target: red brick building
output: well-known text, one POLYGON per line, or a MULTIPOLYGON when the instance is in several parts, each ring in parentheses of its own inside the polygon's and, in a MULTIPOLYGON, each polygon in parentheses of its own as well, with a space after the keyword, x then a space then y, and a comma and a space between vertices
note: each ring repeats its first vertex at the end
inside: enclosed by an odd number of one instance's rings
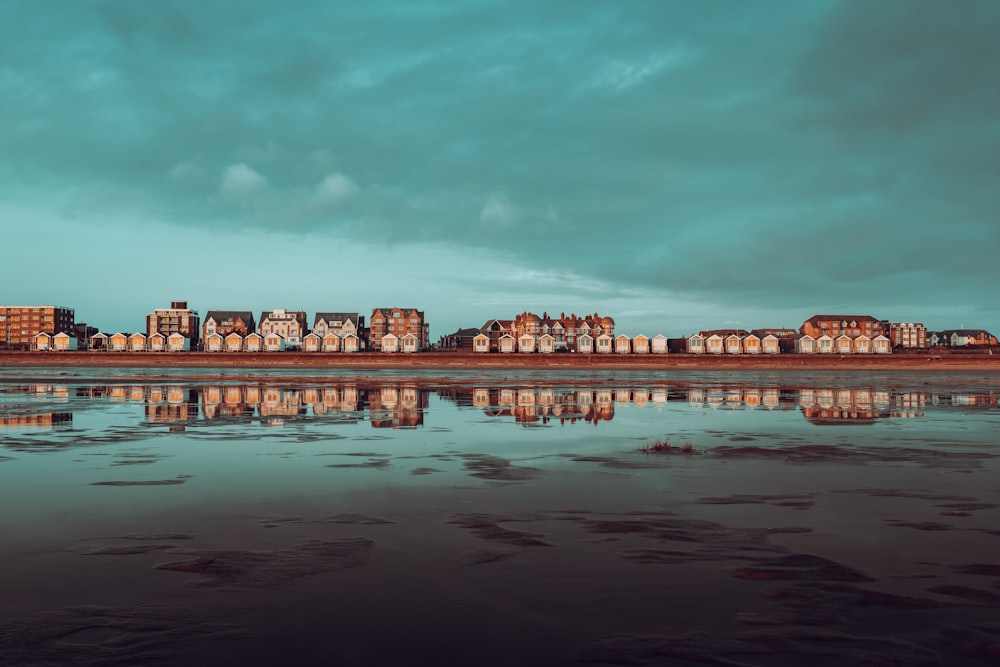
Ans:
POLYGON ((799 333, 816 338, 827 335, 833 338, 846 335, 850 338, 855 338, 863 335, 871 339, 881 335, 886 335, 883 323, 872 316, 864 315, 815 315, 803 323, 799 333))
POLYGON ((369 350, 380 351, 382 346, 382 337, 388 334, 394 334, 398 339, 410 333, 418 338, 418 350, 426 350, 429 346, 429 327, 424 318, 424 312, 411 308, 374 308, 369 321, 369 350))
POLYGON ((54 334, 64 332, 75 335, 75 311, 70 307, 44 306, 0 306, 0 345, 10 348, 26 348, 30 346, 35 336, 40 333, 54 334))

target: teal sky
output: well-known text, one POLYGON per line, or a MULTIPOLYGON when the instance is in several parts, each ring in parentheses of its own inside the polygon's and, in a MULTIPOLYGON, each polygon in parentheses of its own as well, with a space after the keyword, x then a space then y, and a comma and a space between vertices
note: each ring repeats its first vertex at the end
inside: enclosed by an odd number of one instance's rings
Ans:
POLYGON ((87 1, 8 0, 0 4, 0 304, 63 304, 103 330, 141 330, 147 313, 181 299, 197 309, 370 311, 387 305, 424 309, 433 337, 526 310, 611 313, 624 333, 680 335, 708 327, 798 326, 813 313, 839 312, 925 322, 929 328, 985 328, 1000 334, 1000 156, 1000 2, 980 1, 715 2, 355 2, 87 1))

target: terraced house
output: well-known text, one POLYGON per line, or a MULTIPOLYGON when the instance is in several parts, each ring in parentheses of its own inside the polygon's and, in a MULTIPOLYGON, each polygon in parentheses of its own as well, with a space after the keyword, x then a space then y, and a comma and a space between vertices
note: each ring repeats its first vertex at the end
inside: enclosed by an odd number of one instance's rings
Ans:
POLYGON ((265 350, 278 349, 297 348, 301 346, 303 337, 308 333, 307 324, 307 316, 305 311, 288 311, 284 309, 276 309, 262 312, 259 325, 259 333, 265 340, 265 350), (280 337, 280 341, 274 341, 275 336, 280 337))
POLYGON ((244 337, 256 330, 256 324, 251 311, 221 310, 209 310, 202 325, 202 337, 205 341, 211 334, 218 334, 225 337, 232 333, 236 333, 244 337))

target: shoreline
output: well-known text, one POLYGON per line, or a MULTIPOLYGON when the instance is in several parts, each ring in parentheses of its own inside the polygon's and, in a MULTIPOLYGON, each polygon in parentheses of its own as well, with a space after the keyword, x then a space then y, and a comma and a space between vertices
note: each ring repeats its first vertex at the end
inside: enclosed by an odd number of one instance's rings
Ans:
POLYGON ((824 355, 802 354, 758 355, 708 355, 674 354, 665 355, 497 354, 441 352, 427 352, 410 354, 282 352, 255 353, 195 352, 0 352, 0 369, 28 367, 71 367, 272 368, 444 369, 468 369, 501 370, 507 369, 542 370, 718 370, 735 371, 786 370, 967 371, 1000 372, 1000 355, 937 352, 884 355, 824 355))

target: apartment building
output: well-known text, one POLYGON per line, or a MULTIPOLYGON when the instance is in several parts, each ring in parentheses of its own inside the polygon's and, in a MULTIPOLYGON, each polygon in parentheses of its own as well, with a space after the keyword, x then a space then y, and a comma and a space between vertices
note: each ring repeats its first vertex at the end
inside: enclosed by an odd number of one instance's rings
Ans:
POLYGON ((173 334, 180 334, 189 340, 190 349, 194 349, 200 340, 200 318, 198 312, 188 308, 186 301, 172 301, 170 308, 157 309, 152 313, 147 315, 147 322, 146 333, 147 337, 159 333, 168 338, 173 334))
POLYGON ((375 351, 381 351, 383 337, 391 334, 400 339, 409 334, 417 337, 417 350, 425 350, 429 345, 429 328, 425 320, 423 311, 410 308, 374 308, 369 321, 369 349, 375 351))
POLYGON ((55 334, 65 332, 73 335, 75 326, 75 310, 70 308, 55 306, 39 305, 41 306, 0 306, 0 345, 10 348, 28 348, 35 336, 40 333, 55 334))
POLYGON ((924 324, 913 322, 887 322, 882 324, 887 330, 887 335, 891 342, 893 348, 901 348, 924 349, 929 347, 929 340, 927 330, 924 324))

